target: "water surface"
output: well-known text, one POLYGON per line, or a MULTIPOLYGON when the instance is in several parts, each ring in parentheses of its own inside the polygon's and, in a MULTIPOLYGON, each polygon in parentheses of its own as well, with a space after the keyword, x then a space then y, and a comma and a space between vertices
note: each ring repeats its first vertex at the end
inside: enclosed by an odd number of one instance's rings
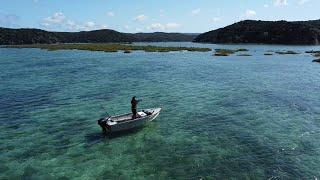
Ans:
POLYGON ((212 52, 181 52, 159 53, 134 52, 129 54, 82 51, 49 51, 37 49, 0 49, 0 160, 0 179, 10 178, 55 179, 93 178, 100 179, 159 179, 254 178, 314 179, 320 177, 320 64, 312 63, 313 57, 302 52, 306 50, 320 50, 317 46, 216 45, 184 43, 150 43, 158 45, 191 46, 217 48, 248 48, 252 57, 214 57, 212 52), (164 107, 160 116, 146 127, 111 137, 104 137, 95 121, 107 113, 118 114, 130 111, 130 100, 133 94, 143 99, 139 108, 164 107), (264 56, 265 51, 292 50, 303 53, 298 55, 282 55, 264 56))

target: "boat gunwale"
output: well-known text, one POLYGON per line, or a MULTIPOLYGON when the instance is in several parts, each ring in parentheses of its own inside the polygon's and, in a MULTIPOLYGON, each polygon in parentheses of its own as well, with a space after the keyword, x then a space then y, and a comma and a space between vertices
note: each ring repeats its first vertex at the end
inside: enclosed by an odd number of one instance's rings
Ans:
POLYGON ((118 123, 110 126, 112 126, 120 124, 132 122, 145 119, 150 117, 154 115, 152 114, 150 115, 149 115, 142 117, 134 119, 130 119, 121 121, 113 121, 118 123))
MULTIPOLYGON (((160 113, 161 110, 161 108, 151 108, 149 109, 145 109, 147 110, 151 110, 156 111, 154 110, 160 109, 158 112, 153 112, 152 114, 144 116, 139 118, 133 119, 129 119, 125 120, 117 121, 112 120, 112 119, 106 121, 116 122, 117 123, 109 126, 112 126, 120 124, 132 122, 145 119, 147 118, 151 118, 156 115, 160 113)), ((115 116, 111 116, 110 118, 122 116, 129 115, 133 113, 128 113, 126 114, 115 116)))

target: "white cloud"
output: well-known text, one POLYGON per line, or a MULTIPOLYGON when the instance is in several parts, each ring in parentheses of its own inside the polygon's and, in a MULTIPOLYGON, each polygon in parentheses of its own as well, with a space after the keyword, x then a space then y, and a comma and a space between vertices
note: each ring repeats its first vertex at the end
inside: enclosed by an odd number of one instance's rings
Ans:
POLYGON ((43 19, 41 23, 41 25, 48 29, 53 30, 51 29, 58 30, 64 30, 66 29, 72 31, 88 31, 103 28, 101 29, 105 29, 108 27, 105 25, 101 25, 97 24, 94 22, 90 21, 83 23, 76 22, 72 20, 67 18, 62 12, 56 12, 51 16, 43 19))
POLYGON ((107 16, 112 17, 116 16, 115 15, 115 13, 110 11, 111 12, 107 12, 107 16))
POLYGON ((95 23, 90 21, 88 23, 87 21, 84 25, 84 29, 87 30, 91 30, 95 28, 95 23))
POLYGON ((98 25, 94 22, 90 21, 83 23, 75 23, 74 21, 68 20, 64 25, 64 27, 72 31, 87 31, 99 29, 106 29, 109 27, 106 25, 98 25))
POLYGON ((166 26, 167 29, 172 29, 180 27, 180 24, 176 23, 167 23, 166 26))
POLYGON ((308 0, 299 0, 298 3, 300 5, 302 5, 310 1, 308 0))
POLYGON ((68 29, 73 29, 70 27, 75 27, 76 25, 77 24, 73 21, 69 20, 66 22, 66 26, 67 24, 70 28, 68 29))
POLYGON ((108 29, 109 28, 108 25, 101 25, 101 29, 108 29))
POLYGON ((159 31, 163 31, 171 29, 174 29, 180 27, 180 24, 172 22, 172 23, 163 24, 159 23, 154 23, 147 27, 148 30, 159 31))
POLYGON ((130 26, 126 25, 123 27, 127 30, 130 29, 130 26))
POLYGON ((63 24, 64 23, 66 18, 65 17, 63 13, 61 12, 57 12, 55 13, 51 16, 43 19, 42 24, 46 26, 55 25, 63 24))
POLYGON ((214 22, 212 23, 220 21, 222 19, 219 17, 215 17, 211 19, 211 22, 214 22))
POLYGON ((249 18, 252 17, 256 16, 256 12, 252 10, 246 10, 245 15, 245 17, 249 18))
POLYGON ((73 31, 77 31, 81 29, 80 25, 79 25, 74 22, 70 20, 68 20, 66 24, 66 28, 69 30, 73 31))
POLYGON ((147 29, 152 30, 165 30, 165 26, 160 23, 155 23, 151 24, 151 25, 147 27, 147 29))
POLYGON ((244 14, 243 14, 239 17, 241 21, 242 20, 248 19, 252 19, 257 15, 256 11, 252 10, 246 10, 244 14))
POLYGON ((146 15, 142 14, 137 16, 133 19, 136 21, 142 22, 145 21, 148 17, 146 15))
POLYGON ((200 13, 201 9, 199 8, 193 10, 190 12, 194 15, 196 15, 200 13))
POLYGON ((279 7, 282 6, 287 6, 288 5, 287 0, 275 0, 274 5, 279 7))
MULTIPOLYGON (((95 23, 93 22, 87 22, 83 24, 79 23, 79 24, 71 20, 67 20, 67 21, 64 25, 64 27, 72 31, 87 31, 91 30, 98 29, 95 25, 95 23)), ((105 29, 102 25, 101 28, 105 29)))

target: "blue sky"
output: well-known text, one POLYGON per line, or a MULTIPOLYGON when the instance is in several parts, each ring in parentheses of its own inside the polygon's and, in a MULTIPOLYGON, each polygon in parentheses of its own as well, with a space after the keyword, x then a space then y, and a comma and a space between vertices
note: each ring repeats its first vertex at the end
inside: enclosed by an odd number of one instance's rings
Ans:
POLYGON ((76 31, 100 29, 105 28, 112 29, 123 32, 152 32, 156 31, 173 32, 193 32, 197 33, 204 32, 222 27, 241 20, 248 19, 271 20, 309 20, 320 19, 320 0, 219 0, 125 0, 23 0, 0 0, 0 27, 18 28, 22 27, 37 28, 54 31, 76 31))

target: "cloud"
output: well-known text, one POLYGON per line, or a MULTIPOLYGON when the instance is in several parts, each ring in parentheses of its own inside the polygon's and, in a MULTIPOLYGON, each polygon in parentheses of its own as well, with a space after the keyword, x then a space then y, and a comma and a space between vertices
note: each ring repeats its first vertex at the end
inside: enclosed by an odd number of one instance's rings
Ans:
POLYGON ((71 27, 76 25, 77 24, 73 21, 69 20, 66 22, 67 25, 71 27))
POLYGON ((107 25, 101 25, 101 29, 108 29, 110 27, 107 25))
POLYGON ((151 25, 147 27, 147 29, 152 30, 165 30, 165 26, 160 23, 155 23, 151 24, 151 25))
POLYGON ((166 29, 172 29, 180 27, 180 24, 176 23, 167 23, 166 25, 166 29))
POLYGON ((278 7, 283 6, 287 6, 288 5, 287 0, 275 0, 274 5, 278 7))
POLYGON ((84 25, 84 28, 90 30, 88 29, 93 29, 95 27, 95 23, 90 21, 88 23, 87 21, 84 25))
POLYGON ((45 26, 55 25, 59 25, 64 23, 66 18, 65 17, 63 13, 61 12, 57 12, 53 14, 54 15, 43 19, 42 24, 45 26))
POLYGON ((99 29, 106 29, 107 27, 107 25, 99 25, 92 21, 88 21, 83 23, 78 23, 72 20, 67 18, 62 12, 57 12, 52 15, 52 16, 44 18, 43 19, 41 23, 41 25, 45 27, 47 29, 60 29, 58 30, 66 29, 72 31, 87 31, 99 29))
POLYGON ((136 21, 142 22, 145 21, 148 17, 146 15, 142 14, 137 16, 133 19, 136 21))
POLYGON ((116 16, 115 15, 115 13, 110 11, 111 12, 107 12, 107 16, 112 17, 116 16))
POLYGON ((130 26, 129 25, 125 25, 124 27, 126 30, 130 29, 130 26))
POLYGON ((264 7, 265 8, 269 8, 269 4, 264 4, 263 8, 264 7))
POLYGON ((257 15, 256 11, 252 10, 246 10, 245 13, 240 16, 240 20, 249 19, 253 19, 253 17, 254 17, 257 15))
POLYGON ((196 15, 200 13, 201 9, 199 8, 193 10, 192 9, 191 14, 196 15))
POLYGON ((256 16, 256 12, 252 10, 246 10, 245 15, 245 17, 249 18, 252 17, 256 16))
POLYGON ((96 24, 96 23, 92 21, 88 21, 84 23, 76 23, 72 21, 68 21, 67 25, 66 23, 66 28, 70 29, 68 30, 77 31, 88 31, 100 29, 106 29, 109 27, 106 25, 102 25, 96 24))
POLYGON ((159 23, 154 23, 148 26, 147 28, 148 30, 159 31, 163 31, 171 29, 174 29, 180 27, 180 24, 172 22, 172 23, 163 24, 159 23))
POLYGON ((98 29, 105 29, 108 27, 105 25, 96 25, 96 23, 91 21, 86 22, 82 24, 80 22, 79 24, 74 22, 75 21, 69 20, 64 24, 63 23, 63 27, 64 27, 72 31, 88 31, 98 29))
POLYGON ((212 23, 220 21, 222 19, 219 17, 213 17, 211 20, 211 22, 214 22, 212 23))
POLYGON ((299 0, 298 3, 300 5, 302 5, 310 1, 308 0, 299 0))
POLYGON ((68 30, 75 31, 80 31, 84 30, 84 27, 82 25, 78 24, 71 20, 67 20, 65 26, 68 30))

